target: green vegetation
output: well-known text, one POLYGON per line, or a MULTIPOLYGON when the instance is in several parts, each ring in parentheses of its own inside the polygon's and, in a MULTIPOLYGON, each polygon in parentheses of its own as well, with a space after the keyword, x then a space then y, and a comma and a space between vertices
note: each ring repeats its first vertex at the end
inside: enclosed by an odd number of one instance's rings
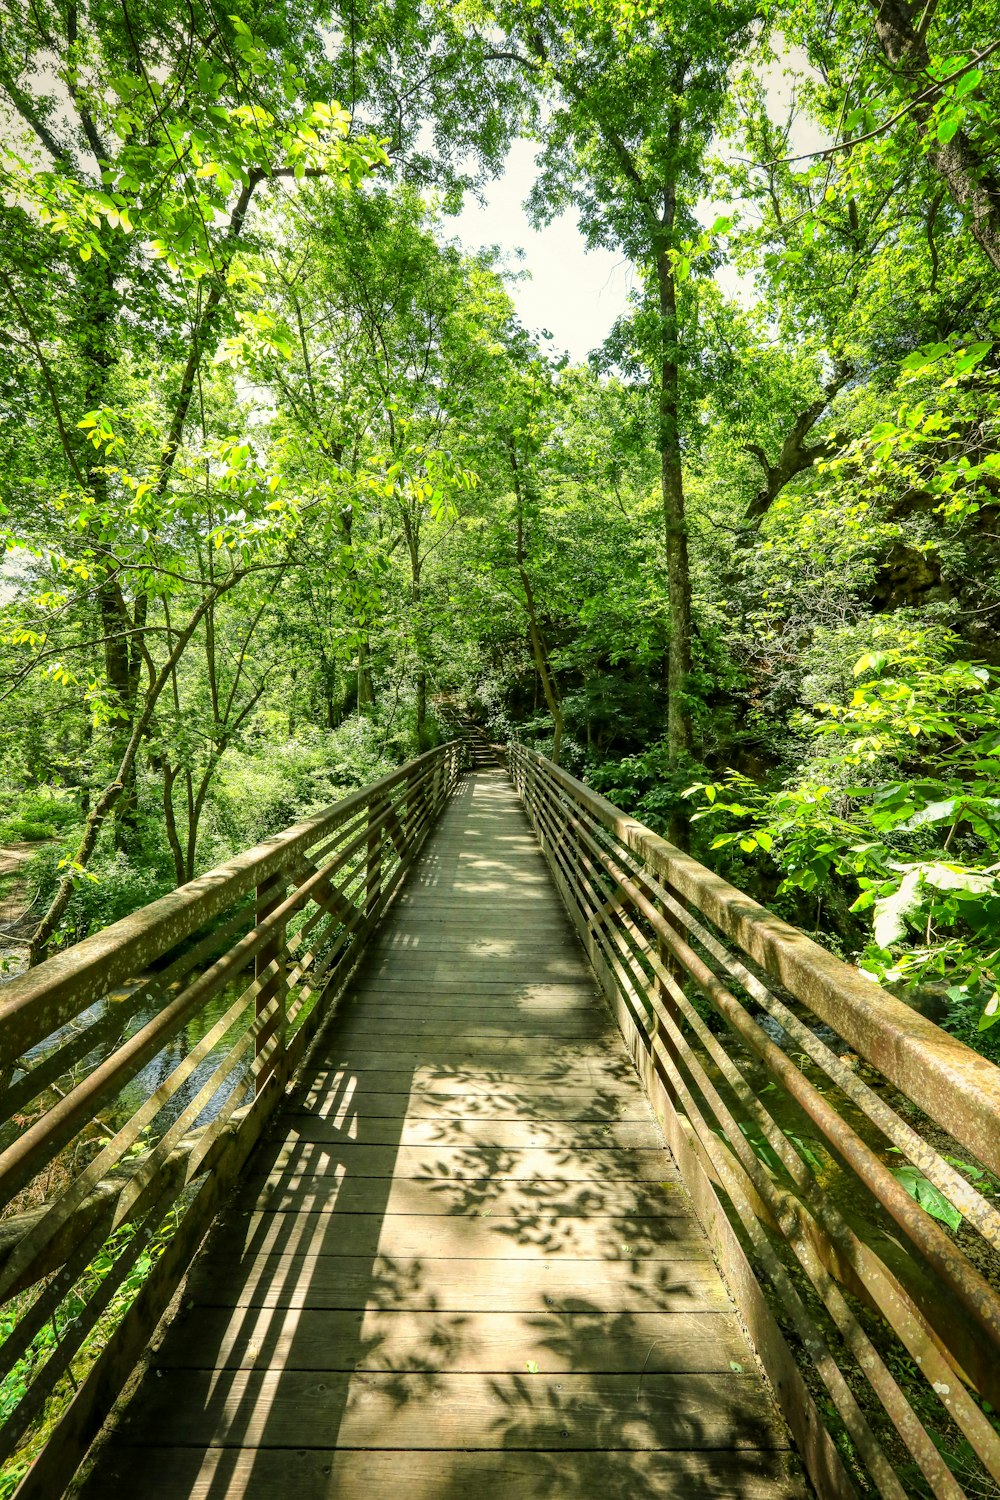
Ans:
MULTIPOLYGON (((8 1419, 25 1396, 39 1367, 59 1352, 64 1342, 72 1338, 76 1321, 86 1312, 88 1303, 102 1292, 106 1280, 113 1289, 104 1297, 104 1308, 89 1334, 68 1356, 64 1376, 58 1380, 14 1458, 3 1466, 0 1476, 0 1500, 9 1500, 51 1436, 56 1423, 130 1307, 173 1232, 172 1223, 153 1238, 134 1225, 126 1225, 116 1231, 86 1267, 37 1332, 24 1353, 0 1381, 0 1422, 8 1419), (125 1263, 124 1274, 118 1262, 125 1263)), ((0 1338, 7 1339, 44 1290, 44 1286, 9 1299, 0 1310, 0 1338)))
POLYGON ((35 962, 436 742, 457 705, 499 737, 522 735, 992 1056, 1000 1044, 1000 440, 1000 205, 994 0, 872 12, 791 0, 768 7, 700 0, 423 3, 407 7, 243 5, 231 16, 199 3, 63 10, 43 0, 26 16, 3 0, 0 21, 22 44, 0 54, 5 186, 0 212, 0 526, 6 558, 0 586, 0 841, 46 840, 30 867, 35 962), (601 348, 577 366, 517 320, 504 260, 455 243, 448 215, 498 170, 517 135, 537 141, 539 170, 530 205, 539 224, 575 206, 584 236, 633 265, 632 302, 601 348))

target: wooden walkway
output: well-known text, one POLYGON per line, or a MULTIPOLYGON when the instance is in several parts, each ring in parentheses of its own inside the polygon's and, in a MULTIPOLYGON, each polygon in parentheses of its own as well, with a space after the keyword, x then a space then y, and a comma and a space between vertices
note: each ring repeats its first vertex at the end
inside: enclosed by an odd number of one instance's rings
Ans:
POLYGON ((388 919, 353 990, 316 1051, 309 1075, 250 1164, 241 1192, 192 1269, 177 1315, 84 1490, 88 1500, 126 1491, 147 1500, 385 1500, 465 1500, 511 1495, 520 1500, 642 1500, 803 1496, 809 1493, 661 1137, 509 781, 500 771, 476 773, 462 784, 388 919))

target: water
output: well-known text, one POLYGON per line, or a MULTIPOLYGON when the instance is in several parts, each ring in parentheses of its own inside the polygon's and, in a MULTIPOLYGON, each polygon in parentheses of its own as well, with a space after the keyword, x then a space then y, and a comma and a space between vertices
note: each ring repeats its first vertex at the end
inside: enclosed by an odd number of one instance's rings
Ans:
MULTIPOLYGON (((163 1009, 179 993, 176 985, 165 993, 146 995, 136 1007, 129 1004, 130 997, 141 986, 138 982, 102 999, 26 1053, 14 1071, 3 1110, 5 1118, 0 1130, 0 1150, 20 1136, 28 1121, 70 1091, 163 1009), (29 1076, 94 1027, 96 1045, 48 1080, 43 1093, 31 1102, 29 1076)), ((119 1130, 167 1079, 232 1006, 249 981, 243 973, 202 1005, 99 1113, 98 1122, 109 1134, 119 1130)), ((238 1019, 197 1064, 162 1107, 148 1134, 155 1140, 162 1136, 197 1096, 254 1018, 254 1001, 250 999, 238 1019)), ((234 1090, 248 1079, 255 1050, 251 1043, 187 1129, 197 1129, 215 1119, 234 1090)), ((253 1096, 251 1090, 245 1096, 248 1103, 253 1096)))

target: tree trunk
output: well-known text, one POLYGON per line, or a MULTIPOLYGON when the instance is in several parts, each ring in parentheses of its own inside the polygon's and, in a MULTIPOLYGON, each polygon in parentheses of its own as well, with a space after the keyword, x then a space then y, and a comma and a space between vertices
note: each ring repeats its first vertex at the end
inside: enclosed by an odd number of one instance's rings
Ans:
POLYGON ((357 691, 357 710, 362 713, 371 713, 375 706, 375 695, 371 667, 370 644, 367 632, 358 644, 357 691))
POLYGON ((516 505, 516 527, 515 556, 525 600, 530 642, 536 671, 553 721, 553 743, 551 760, 558 765, 560 756, 564 725, 564 719, 560 694, 548 661, 548 656, 539 622, 533 590, 525 562, 523 502, 524 498, 514 438, 510 434, 508 442, 516 505))
POLYGON ((76 880, 89 863, 105 820, 112 812, 128 781, 140 746, 150 726, 156 705, 178 662, 191 640, 206 610, 240 581, 243 573, 236 573, 198 604, 182 630, 176 635, 169 657, 147 689, 141 710, 134 722, 130 738, 114 781, 104 788, 89 814, 80 844, 49 906, 32 937, 29 958, 29 967, 38 964, 47 956, 48 946, 71 900, 76 880))
POLYGON ((657 257, 661 329, 661 351, 659 375, 659 443, 661 459, 661 482, 667 571, 670 636, 668 650, 668 706, 667 743, 669 760, 674 763, 689 748, 690 734, 685 692, 690 668, 691 636, 691 592, 680 439, 677 296, 674 268, 665 249, 657 257))
POLYGON ((417 666, 415 676, 415 738, 417 753, 422 753, 426 749, 427 693, 427 674, 424 658, 425 643, 422 618, 421 561, 419 546, 419 519, 407 513, 405 509, 402 516, 404 535, 410 560, 411 574, 410 598, 412 607, 414 635, 417 657, 417 666))
MULTIPOLYGON (((949 142, 936 142, 930 153, 931 161, 946 184, 953 199, 968 217, 972 234, 995 268, 1000 271, 1000 181, 993 160, 960 128, 949 142)), ((894 70, 909 70, 918 76, 913 80, 919 89, 933 81, 927 71, 930 58, 924 37, 914 24, 904 0, 871 0, 875 11, 875 30, 887 60, 894 70)), ((924 127, 930 122, 937 95, 913 107, 912 115, 924 127)))

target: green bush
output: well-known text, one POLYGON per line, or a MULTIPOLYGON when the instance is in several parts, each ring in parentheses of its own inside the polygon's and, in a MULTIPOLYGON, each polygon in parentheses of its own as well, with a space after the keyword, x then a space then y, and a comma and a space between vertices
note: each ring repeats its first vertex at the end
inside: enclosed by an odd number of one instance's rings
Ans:
POLYGON ((76 799, 54 791, 42 790, 9 795, 0 801, 0 843, 39 841, 53 838, 60 832, 78 823, 81 818, 81 811, 76 799))
POLYGON ((54 825, 42 824, 24 819, 10 819, 0 823, 0 844, 23 842, 43 841, 54 837, 56 831, 54 825))
POLYGON ((230 750, 223 760, 206 809, 199 865, 213 864, 329 806, 352 791, 386 775, 409 756, 408 726, 402 726, 398 736, 376 719, 354 714, 333 731, 310 727, 278 740, 261 739, 245 748, 230 750))
MULTIPOLYGON (((172 874, 160 860, 149 862, 141 856, 131 858, 120 851, 100 850, 87 871, 77 879, 71 900, 58 930, 58 942, 61 947, 76 943, 167 893, 175 886, 172 874)), ((55 844, 34 854, 26 866, 27 878, 36 895, 38 909, 44 910, 63 875, 60 865, 70 852, 55 844)))

